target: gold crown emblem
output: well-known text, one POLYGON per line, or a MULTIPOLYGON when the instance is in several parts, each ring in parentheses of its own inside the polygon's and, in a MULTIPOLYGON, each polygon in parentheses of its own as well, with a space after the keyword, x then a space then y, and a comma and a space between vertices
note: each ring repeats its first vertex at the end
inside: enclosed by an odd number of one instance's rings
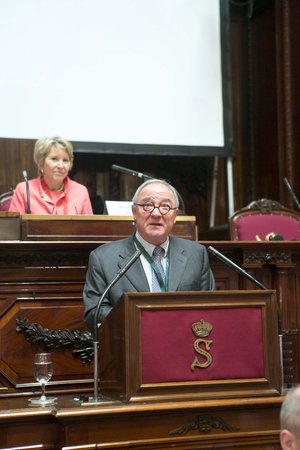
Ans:
POLYGON ((210 333, 213 327, 210 323, 206 322, 202 319, 198 322, 192 324, 192 329, 195 335, 201 337, 207 337, 210 333))

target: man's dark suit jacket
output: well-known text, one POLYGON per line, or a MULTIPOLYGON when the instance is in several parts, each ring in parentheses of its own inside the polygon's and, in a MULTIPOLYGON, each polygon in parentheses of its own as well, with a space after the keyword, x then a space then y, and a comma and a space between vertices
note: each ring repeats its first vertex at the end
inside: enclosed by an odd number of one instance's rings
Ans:
MULTIPOLYGON (((134 244, 133 235, 128 238, 105 244, 92 251, 90 255, 85 285, 83 293, 84 307, 84 319, 88 326, 93 330, 95 308, 102 294, 110 282, 137 250, 134 244)), ((215 281, 209 265, 208 255, 205 247, 191 240, 170 236, 169 271, 169 291, 173 292, 178 291, 203 291, 215 289, 215 281)), ((108 315, 112 308, 124 293, 129 292, 150 292, 149 285, 140 259, 138 259, 127 271, 109 291, 100 308, 99 321, 101 321, 108 315)))

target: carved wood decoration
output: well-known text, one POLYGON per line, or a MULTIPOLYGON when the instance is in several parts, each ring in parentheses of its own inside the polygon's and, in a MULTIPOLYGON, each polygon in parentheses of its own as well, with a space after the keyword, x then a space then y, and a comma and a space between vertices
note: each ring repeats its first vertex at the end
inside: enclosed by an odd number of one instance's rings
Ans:
POLYGON ((249 203, 245 208, 248 209, 255 209, 259 210, 260 213, 264 214, 268 214, 272 213, 273 210, 282 210, 286 209, 282 204, 276 201, 270 199, 264 198, 260 198, 262 199, 255 200, 249 203))
POLYGON ((23 317, 17 317, 16 320, 17 326, 15 331, 24 333, 28 342, 32 345, 38 345, 44 347, 47 351, 55 349, 64 349, 69 348, 75 356, 79 356, 83 364, 91 361, 94 352, 92 336, 90 332, 77 330, 71 331, 67 329, 61 330, 49 330, 36 323, 32 323, 27 319, 23 317))
POLYGON ((31 392, 39 388, 33 377, 33 363, 34 353, 47 350, 52 353, 54 374, 49 383, 50 390, 54 392, 62 392, 91 389, 93 381, 93 372, 89 354, 90 340, 90 334, 83 322, 83 311, 82 296, 61 290, 61 293, 51 292, 44 294, 40 292, 33 295, 29 293, 7 293, 5 298, 1 294, 0 329, 0 367, 1 371, 0 384, 0 394, 13 394, 19 392, 31 392))
POLYGON ((187 433, 191 430, 197 430, 201 433, 208 433, 215 429, 220 430, 224 432, 237 432, 240 428, 237 426, 232 425, 228 423, 219 416, 202 415, 197 417, 191 421, 187 422, 177 429, 171 431, 169 435, 182 435, 187 433))
POLYGON ((278 251, 246 251, 244 255, 244 261, 245 267, 260 267, 264 265, 272 265, 281 266, 292 267, 295 265, 292 263, 291 256, 292 256, 290 252, 278 251))

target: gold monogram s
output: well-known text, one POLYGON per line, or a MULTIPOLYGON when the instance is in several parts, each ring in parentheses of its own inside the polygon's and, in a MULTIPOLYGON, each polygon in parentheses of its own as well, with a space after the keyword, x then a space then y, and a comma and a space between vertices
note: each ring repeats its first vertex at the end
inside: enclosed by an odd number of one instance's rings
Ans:
POLYGON ((206 360, 202 363, 201 363, 196 355, 195 359, 191 365, 191 369, 194 371, 196 367, 201 368, 205 368, 209 367, 212 363, 212 357, 210 353, 209 352, 211 345, 213 341, 211 340, 207 340, 200 338, 194 342, 194 348, 197 353, 202 355, 205 359, 206 360), (200 343, 201 345, 203 343, 205 347, 205 350, 200 347, 200 343))

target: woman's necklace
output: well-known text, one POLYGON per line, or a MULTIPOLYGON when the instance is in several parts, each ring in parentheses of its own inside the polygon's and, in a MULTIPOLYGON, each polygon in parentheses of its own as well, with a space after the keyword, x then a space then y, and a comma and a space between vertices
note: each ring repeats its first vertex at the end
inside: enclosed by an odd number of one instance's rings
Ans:
POLYGON ((49 190, 52 192, 59 192, 64 191, 64 184, 58 188, 55 188, 49 190))

